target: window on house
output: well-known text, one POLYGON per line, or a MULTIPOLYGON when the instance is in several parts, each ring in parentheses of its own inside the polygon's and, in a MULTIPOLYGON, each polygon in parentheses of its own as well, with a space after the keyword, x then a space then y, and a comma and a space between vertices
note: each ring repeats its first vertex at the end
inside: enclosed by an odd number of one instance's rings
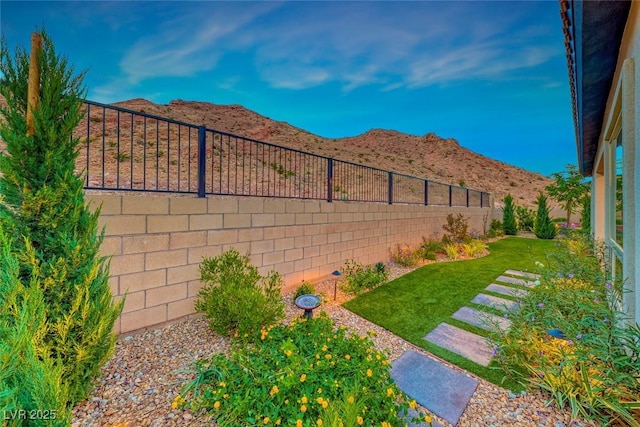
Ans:
POLYGON ((615 157, 615 234, 615 240, 618 245, 623 246, 623 231, 624 227, 623 220, 623 150, 621 133, 616 140, 615 157))

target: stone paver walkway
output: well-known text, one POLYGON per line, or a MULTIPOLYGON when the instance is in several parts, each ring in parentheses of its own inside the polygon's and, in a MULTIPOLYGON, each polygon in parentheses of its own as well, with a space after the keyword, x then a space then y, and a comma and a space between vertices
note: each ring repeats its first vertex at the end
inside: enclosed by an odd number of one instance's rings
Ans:
MULTIPOLYGON (((477 385, 477 381, 417 352, 408 351, 392 363, 392 376, 401 390, 429 410, 455 426, 466 407, 477 385)), ((450 316, 459 321, 488 331, 498 328, 503 331, 507 330, 511 323, 506 317, 509 311, 515 310, 518 304, 513 298, 522 298, 529 292, 521 287, 534 287, 539 276, 534 274, 515 270, 507 270, 494 281, 498 283, 491 283, 483 290, 504 296, 504 298, 479 292, 471 301, 480 306, 476 308, 462 307, 450 316), (504 317, 485 311, 481 307, 500 310, 505 313, 504 317)), ((493 350, 487 338, 458 327, 442 322, 423 338, 436 345, 466 358, 482 366, 488 366, 493 356, 493 350)))
POLYGON ((455 426, 465 409, 478 384, 478 381, 446 366, 437 361, 415 351, 408 350, 392 363, 391 374, 399 388, 405 392, 409 397, 416 400, 419 404, 443 419, 455 426))
POLYGON ((465 306, 456 311, 451 317, 455 319, 486 330, 491 331, 497 328, 503 331, 507 330, 512 323, 506 318, 465 306))
POLYGON ((517 302, 515 301, 498 297, 481 293, 472 298, 471 302, 493 308, 501 311, 506 312, 513 310, 517 306, 517 302))

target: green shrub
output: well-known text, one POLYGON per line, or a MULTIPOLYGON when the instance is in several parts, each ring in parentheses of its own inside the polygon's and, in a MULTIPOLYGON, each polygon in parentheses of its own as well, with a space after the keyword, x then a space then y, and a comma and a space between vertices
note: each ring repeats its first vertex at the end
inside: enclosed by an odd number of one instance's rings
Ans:
POLYGON ((421 258, 420 251, 406 245, 397 244, 394 250, 390 250, 390 257, 393 262, 401 266, 406 267, 411 267, 417 265, 421 258))
MULTIPOLYGON (((254 345, 234 344, 229 358, 221 354, 214 355, 211 359, 198 362, 194 379, 183 391, 188 406, 195 410, 206 409, 219 427, 270 425, 297 426, 358 426, 360 417, 366 426, 404 426, 404 421, 399 416, 405 415, 410 406, 416 406, 396 386, 390 376, 390 364, 385 354, 376 350, 368 337, 349 334, 344 326, 337 329, 325 313, 310 319, 301 318, 287 326, 281 325, 261 331, 254 345)), ((183 401, 181 395, 176 401, 183 401)))
POLYGON ((249 255, 240 255, 236 249, 231 249, 216 257, 203 259, 200 268, 200 278, 204 285, 199 291, 194 305, 196 310, 205 314, 209 321, 210 327, 217 333, 223 335, 237 334, 242 337, 248 336, 256 331, 275 323, 284 317, 284 303, 281 296, 282 279, 278 273, 273 271, 266 276, 261 276, 255 266, 251 265, 249 255))
POLYGON ((303 281, 297 288, 294 294, 293 299, 294 301, 299 297, 303 295, 314 294, 315 292, 315 286, 311 283, 303 281))
POLYGON ((515 207, 512 196, 509 194, 504 198, 503 217, 503 228, 504 234, 509 235, 517 235, 517 227, 515 213, 515 207))
MULTIPOLYGON (((84 91, 82 87, 83 73, 76 75, 65 59, 56 55, 52 41, 43 33, 43 49, 38 55, 41 80, 39 104, 34 113, 34 136, 26 136, 27 91, 29 56, 24 48, 17 48, 13 60, 3 40, 0 50, 0 70, 4 77, 4 84, 0 85, 0 93, 7 102, 7 107, 0 107, 0 137, 6 144, 6 151, 0 154, 0 193, 3 197, 0 206, 0 226, 6 235, 11 236, 10 252, 19 262, 17 277, 22 284, 20 292, 31 293, 31 287, 39 287, 42 292, 45 323, 34 322, 34 350, 45 366, 45 371, 59 372, 66 391, 58 398, 65 400, 64 405, 70 406, 86 397, 96 376, 113 351, 116 339, 111 330, 122 309, 122 302, 114 305, 109 284, 108 261, 98 253, 103 236, 98 226, 99 208, 92 211, 85 205, 82 179, 75 174, 75 163, 78 153, 79 139, 73 137, 73 131, 81 120, 84 91)), ((20 310, 22 307, 9 307, 2 305, 0 311, 6 315, 6 310, 20 310)), ((30 378, 35 383, 41 380, 45 389, 46 378, 30 378)), ((26 305, 25 296, 15 299, 26 305)), ((7 265, 0 265, 3 271, 7 265)))
POLYGON ((446 242, 452 241, 455 242, 464 242, 469 240, 470 236, 468 232, 468 219, 461 214, 454 215, 452 214, 448 214, 446 219, 447 223, 443 225, 443 229, 450 234, 443 237, 443 241, 446 242))
POLYGON ((557 228, 551 221, 549 214, 549 209, 547 203, 547 197, 542 193, 540 193, 537 199, 538 207, 533 231, 536 236, 541 239, 553 239, 557 233, 557 228))
POLYGON ((342 290, 347 293, 357 295, 363 292, 363 291, 372 289, 386 281, 388 277, 385 270, 380 271, 375 265, 369 265, 365 266, 353 260, 347 260, 343 269, 344 279, 340 285, 342 290))
MULTIPOLYGON (((638 426, 640 402, 640 330, 638 326, 625 327, 624 314, 618 310, 621 298, 622 283, 608 282, 601 268, 598 246, 591 244, 591 253, 584 251, 584 242, 572 242, 568 240, 554 253, 549 255, 540 281, 521 302, 519 310, 511 313, 511 327, 507 332, 497 333, 492 339, 498 347, 499 361, 507 375, 525 385, 546 390, 560 407, 569 406, 574 417, 579 415, 606 425, 616 420, 625 425, 638 426), (545 331, 560 328, 566 336, 565 340, 553 338, 545 331)), ((575 235, 580 240, 585 236, 575 235)))
POLYGON ((49 350, 44 346, 42 340, 43 336, 51 332, 45 317, 46 309, 43 292, 39 286, 24 286, 19 278, 19 263, 10 252, 10 246, 0 229, 0 297, 0 339, 0 413, 4 414, 5 426, 19 426, 25 424, 25 420, 18 417, 11 419, 10 414, 18 410, 39 411, 44 415, 42 420, 31 420, 30 425, 45 425, 64 426, 70 424, 70 412, 67 406, 68 398, 68 388, 62 380, 62 366, 51 359, 49 350))
POLYGON ((531 209, 527 208, 523 206, 515 206, 515 210, 517 225, 517 229, 520 231, 532 231, 534 226, 535 212, 531 209))
POLYGON ((493 218, 490 224, 489 232, 488 230, 487 235, 487 237, 495 237, 500 236, 504 234, 503 227, 503 223, 498 219, 493 218))
POLYGON ((437 254, 444 251, 442 242, 434 239, 426 239, 423 237, 423 241, 417 251, 417 255, 422 259, 435 260, 437 259, 437 254))

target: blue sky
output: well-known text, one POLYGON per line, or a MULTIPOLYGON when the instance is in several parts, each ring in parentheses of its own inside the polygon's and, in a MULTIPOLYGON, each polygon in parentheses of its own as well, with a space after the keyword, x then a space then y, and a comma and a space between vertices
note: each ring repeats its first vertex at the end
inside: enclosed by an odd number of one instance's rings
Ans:
POLYGON ((254 2, 90 1, 1 1, 1 30, 11 48, 19 44, 28 47, 31 32, 43 24, 59 50, 79 70, 87 69, 88 99, 101 102, 113 102, 140 97, 162 104, 177 99, 241 105, 273 119, 283 121, 325 137, 354 136, 376 127, 419 135, 431 132, 458 140, 462 146, 490 157, 546 175, 563 170, 566 163, 577 162, 565 55, 558 1, 541 1, 307 2, 254 2))

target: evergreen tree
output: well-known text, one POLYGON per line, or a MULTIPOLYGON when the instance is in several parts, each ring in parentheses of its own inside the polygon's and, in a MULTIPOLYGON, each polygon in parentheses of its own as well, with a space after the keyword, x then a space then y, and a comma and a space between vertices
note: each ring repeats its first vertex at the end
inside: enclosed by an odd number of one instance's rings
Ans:
POLYGON ((547 202, 547 197, 542 193, 540 193, 537 199, 537 205, 538 205, 536 218, 534 226, 534 234, 541 239, 552 239, 556 236, 557 230, 555 226, 552 222, 549 215, 549 208, 547 202))
MULTIPOLYGON (((29 56, 24 48, 18 46, 13 59, 3 39, 0 45, 0 71, 4 76, 4 84, 0 86, 0 93, 7 101, 7 107, 1 107, 0 137, 6 144, 6 151, 0 154, 0 193, 3 197, 0 203, 0 225, 5 235, 12 236, 10 252, 18 261, 16 276, 25 295, 35 292, 30 288, 37 287, 41 290, 44 322, 33 319, 35 352, 43 361, 48 360, 61 372, 61 380, 66 391, 63 395, 65 406, 69 407, 86 397, 96 376, 113 351, 115 343, 113 326, 122 309, 122 303, 114 304, 108 281, 108 260, 98 254, 104 231, 98 228, 99 208, 92 212, 85 204, 82 179, 74 173, 79 139, 72 135, 82 116, 82 107, 85 91, 82 85, 84 73, 76 74, 65 58, 58 56, 50 39, 43 33, 43 47, 38 57, 41 80, 38 106, 34 113, 35 135, 27 136, 27 103, 29 56)), ((8 257, 3 257, 0 269, 5 271, 8 257)), ((26 305, 27 296, 14 299, 26 305)), ((0 311, 9 309, 3 305, 0 311)))
POLYGON ((509 194, 504 198, 503 217, 503 230, 506 235, 517 235, 517 228, 515 212, 515 207, 512 196, 509 194))

